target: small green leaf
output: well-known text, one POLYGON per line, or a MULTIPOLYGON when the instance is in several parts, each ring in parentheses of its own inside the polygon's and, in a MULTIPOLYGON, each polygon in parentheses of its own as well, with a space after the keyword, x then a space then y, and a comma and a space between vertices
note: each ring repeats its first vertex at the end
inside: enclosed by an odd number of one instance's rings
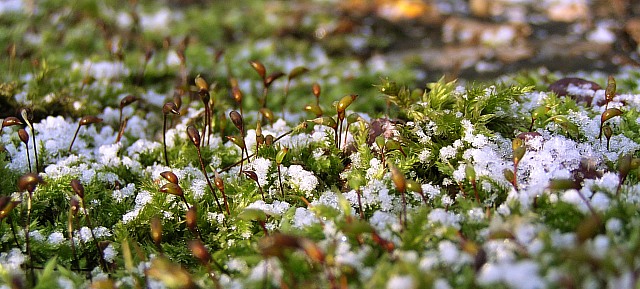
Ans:
POLYGON ((333 207, 321 204, 317 204, 309 208, 309 210, 315 213, 317 217, 323 218, 332 219, 340 215, 339 211, 333 207))
POLYGON ((249 221, 266 221, 267 215, 265 212, 259 209, 247 208, 245 208, 237 217, 242 220, 249 221))
POLYGON ((385 148, 385 139, 383 135, 381 134, 375 138, 375 142, 376 144, 381 150, 385 148))
POLYGON ((534 119, 538 119, 542 117, 546 116, 546 114, 549 110, 549 108, 545 106, 540 106, 532 112, 532 118, 534 119))
POLYGON ((556 191, 562 191, 572 189, 580 189, 580 184, 575 181, 576 180, 570 179, 553 179, 549 181, 549 186, 547 187, 551 190, 556 191))
POLYGON ((370 233, 374 231, 373 227, 367 222, 359 219, 355 219, 348 223, 344 223, 341 227, 342 231, 343 231, 347 234, 357 235, 366 233, 370 233))
POLYGON ((363 175, 359 173, 354 173, 350 175, 348 179, 348 183, 351 188, 355 190, 359 190, 366 182, 366 181, 363 175))
POLYGON ((596 236, 602 231, 603 227, 602 221, 598 215, 589 215, 576 227, 576 235, 578 243, 582 243, 596 236))
POLYGON ((52 285, 56 284, 55 280, 56 276, 54 276, 55 270, 57 263, 57 257, 53 257, 47 262, 43 270, 39 273, 38 282, 34 289, 44 289, 51 288, 52 285))
POLYGON ((344 215, 351 215, 351 205, 349 201, 341 194, 339 194, 337 195, 338 199, 338 204, 340 208, 344 215))
POLYGON ((391 173, 391 177, 394 184, 396 188, 399 192, 404 193, 406 190, 406 179, 403 173, 394 165, 390 163, 389 162, 389 166, 391 173))
POLYGON ((515 175, 513 171, 510 169, 504 169, 503 171, 503 175, 505 179, 509 182, 513 182, 514 178, 515 180, 515 175))
POLYGON ((406 187, 407 191, 415 192, 420 194, 424 193, 423 192, 421 184, 413 180, 407 179, 406 182, 406 187))
POLYGON ((287 147, 283 147, 276 155, 276 162, 279 166, 281 164, 287 154, 289 149, 287 147))
POLYGON ((130 273, 133 273, 134 268, 132 254, 129 245, 128 239, 125 238, 121 243, 121 247, 123 252, 124 265, 126 270, 130 273))
POLYGON ((474 168, 473 165, 469 164, 466 164, 465 168, 465 172, 467 179, 471 182, 475 182, 476 180, 476 173, 474 168))

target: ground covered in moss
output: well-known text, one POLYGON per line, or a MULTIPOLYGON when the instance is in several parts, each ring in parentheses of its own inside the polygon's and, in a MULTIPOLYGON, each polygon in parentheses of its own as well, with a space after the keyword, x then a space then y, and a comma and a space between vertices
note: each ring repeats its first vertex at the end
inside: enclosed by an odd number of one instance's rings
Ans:
POLYGON ((0 3, 0 43, 7 44, 0 58, 0 116, 3 120, 0 142, 0 288, 556 288, 635 288, 640 276, 640 154, 640 72, 622 64, 612 74, 600 72, 553 73, 543 69, 505 75, 488 82, 458 81, 420 69, 410 57, 397 62, 365 51, 383 51, 401 43, 388 35, 406 23, 427 25, 426 18, 406 19, 414 10, 429 16, 428 2, 442 8, 445 2, 380 1, 376 16, 356 18, 357 29, 376 28, 357 37, 348 25, 331 17, 333 3, 320 1, 296 2, 247 1, 237 4, 102 2, 78 0, 71 5, 62 1, 8 1, 0 3))

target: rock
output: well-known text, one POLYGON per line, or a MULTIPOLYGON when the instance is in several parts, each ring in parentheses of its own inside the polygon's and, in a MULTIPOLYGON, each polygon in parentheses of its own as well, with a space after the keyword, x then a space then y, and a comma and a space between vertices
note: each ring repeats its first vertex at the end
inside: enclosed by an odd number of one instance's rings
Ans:
POLYGON ((577 0, 575 1, 551 1, 550 6, 547 8, 546 13, 550 20, 554 21, 563 22, 573 22, 581 20, 587 20, 590 13, 590 9, 586 0, 577 0))
POLYGON ((525 23, 494 23, 483 21, 472 20, 455 17, 450 17, 445 21, 442 29, 443 41, 449 44, 478 45, 478 44, 491 47, 506 46, 526 42, 526 38, 531 34, 531 27, 525 23))
POLYGON ((582 103, 588 106, 592 103, 594 91, 602 89, 597 83, 583 79, 579 78, 572 78, 570 77, 561 79, 553 83, 549 87, 549 91, 553 92, 559 96, 568 96, 575 100, 578 103, 582 103), (577 87, 587 91, 580 94, 573 94, 568 91, 570 86, 577 87))

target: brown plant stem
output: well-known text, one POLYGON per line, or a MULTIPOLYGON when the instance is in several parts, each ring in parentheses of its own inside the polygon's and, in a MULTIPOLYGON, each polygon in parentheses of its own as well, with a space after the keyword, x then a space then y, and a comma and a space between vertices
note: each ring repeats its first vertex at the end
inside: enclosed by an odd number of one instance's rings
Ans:
POLYGON ((25 144, 26 150, 27 159, 28 161, 29 173, 32 173, 31 162, 29 152, 29 148, 28 144, 25 144))
POLYGON ((79 262, 77 256, 75 244, 73 237, 73 222, 74 216, 70 213, 69 212, 68 223, 68 232, 69 238, 71 245, 72 254, 73 258, 72 263, 72 268, 75 266, 76 270, 80 270, 79 266, 79 262))
POLYGON ((74 135, 74 136, 68 150, 69 153, 71 153, 72 147, 79 132, 79 130, 81 126, 81 124, 79 123, 74 135))
POLYGON ((347 138, 349 130, 351 123, 347 123, 346 130, 345 128, 345 133, 343 145, 344 146, 343 151, 346 150, 347 138))
POLYGON ((360 217, 363 221, 365 219, 362 205, 361 198, 361 193, 359 189, 356 190, 358 203, 359 207, 359 211, 360 217))
POLYGON ((187 210, 191 209, 190 208, 190 206, 186 199, 187 198, 183 195, 180 196, 182 201, 185 203, 187 210))
POLYGON ((7 219, 7 223, 9 223, 12 233, 16 247, 20 247, 19 243, 18 242, 16 230, 12 220, 11 216, 8 216, 7 219))
POLYGON ((284 202, 285 199, 285 195, 283 189, 281 177, 281 171, 279 163, 277 166, 278 174, 279 186, 282 196, 284 202))
POLYGON ((170 166, 168 158, 166 143, 166 136, 167 118, 167 114, 164 114, 163 117, 163 139, 164 155, 165 163, 167 167, 171 167, 170 166))
POLYGON ((119 129, 119 130, 115 143, 119 143, 124 133, 126 126, 128 122, 128 117, 126 117, 123 121, 119 129))
POLYGON ((34 152, 35 160, 36 172, 38 172, 40 171, 39 167, 39 163, 37 149, 37 144, 35 136, 35 131, 32 125, 31 127, 31 131, 33 143, 34 152))
POLYGON ((200 147, 204 147, 206 138, 206 133, 208 124, 209 112, 208 106, 205 102, 204 121, 204 125, 202 129, 202 133, 200 134, 204 137, 201 140, 200 147))
POLYGON ((102 249, 100 247, 93 231, 93 227, 90 216, 87 210, 85 205, 84 198, 81 198, 81 203, 86 219, 92 238, 95 244, 98 251, 99 257, 99 261, 101 266, 105 272, 109 272, 106 262, 104 258, 102 249))
POLYGON ((30 242, 30 235, 29 237, 30 229, 30 221, 32 205, 32 192, 30 191, 28 192, 27 205, 27 212, 25 228, 25 237, 26 249, 29 260, 28 265, 30 268, 30 276, 31 284, 35 286, 35 276, 31 251, 30 242))
POLYGON ((471 180, 471 182, 475 195, 476 200, 478 204, 481 204, 480 197, 479 199, 479 194, 477 188, 477 184, 475 180, 471 180))
MULTIPOLYGON (((206 171, 201 152, 200 148, 196 146, 200 164, 204 175, 208 185, 210 189, 214 195, 214 198, 220 212, 223 212, 222 206, 218 200, 218 198, 214 188, 206 171)), ((226 195, 222 192, 224 204, 225 204, 225 210, 228 216, 229 214, 230 216, 230 212, 226 198, 226 195)))
POLYGON ((517 175, 518 163, 514 163, 514 176, 512 180, 512 184, 516 192, 517 190, 518 192, 518 188, 517 175))

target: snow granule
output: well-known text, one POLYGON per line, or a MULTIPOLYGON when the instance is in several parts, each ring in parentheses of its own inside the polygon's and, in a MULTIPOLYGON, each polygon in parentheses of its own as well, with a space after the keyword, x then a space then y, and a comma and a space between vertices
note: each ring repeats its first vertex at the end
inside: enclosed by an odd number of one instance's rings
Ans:
POLYGON ((103 250, 103 254, 104 260, 110 263, 113 263, 118 253, 113 246, 113 244, 111 243, 103 250))
MULTIPOLYGON (((91 232, 89 228, 85 226, 78 230, 75 235, 79 237, 82 242, 85 243, 91 241, 93 238, 91 232)), ((108 228, 102 227, 97 227, 93 229, 93 234, 97 239, 105 237, 108 237, 112 235, 108 228)))
POLYGON ((75 62, 72 66, 72 70, 79 70, 82 74, 91 76, 96 79, 101 80, 109 80, 117 78, 128 75, 130 71, 126 67, 123 62, 111 62, 105 61, 93 62, 89 60, 85 60, 82 64, 75 62))
POLYGON ((433 287, 435 289, 449 289, 453 288, 449 284, 447 280, 442 278, 441 278, 434 280, 433 287))
POLYGON ((295 213, 293 219, 293 226, 296 228, 302 229, 303 228, 314 224, 318 222, 318 220, 313 212, 312 212, 305 208, 299 208, 301 207, 297 208, 296 207, 295 213))
POLYGON ((239 272, 246 272, 248 269, 249 268, 246 262, 243 260, 236 258, 231 258, 226 264, 229 269, 229 270, 239 272))
POLYGON ((207 186, 207 184, 205 180, 199 179, 193 179, 189 188, 193 194, 194 199, 199 200, 204 196, 207 186))
POLYGON ((456 228, 460 228, 459 220, 460 222, 460 216, 452 212, 449 212, 441 208, 436 208, 429 213, 428 218, 431 223, 438 223, 443 226, 447 226, 456 228))
POLYGON ((72 289, 76 288, 76 287, 72 280, 67 277, 63 276, 59 276, 57 280, 57 282, 58 288, 65 289, 72 289))
POLYGON ((47 242, 52 245, 55 246, 62 244, 65 240, 65 239, 64 235, 60 232, 56 231, 57 232, 52 232, 47 239, 47 242))
POLYGON ((122 202, 124 199, 134 195, 135 189, 135 184, 133 183, 129 183, 131 184, 127 184, 124 188, 114 190, 112 194, 113 199, 118 203, 122 202))
POLYGON ((247 206, 246 208, 258 209, 263 211, 267 214, 270 215, 279 216, 283 214, 290 208, 290 204, 286 202, 282 202, 278 200, 275 200, 272 204, 268 204, 261 200, 252 203, 247 206))
POLYGON ((606 257, 610 246, 609 238, 605 235, 599 235, 590 240, 589 245, 593 248, 590 251, 592 256, 593 256, 599 259, 602 259, 606 257))
POLYGON ((440 255, 440 259, 445 263, 451 265, 456 264, 460 259, 460 252, 455 244, 450 241, 446 240, 442 241, 438 244, 438 250, 440 255))
POLYGON ((258 183, 262 186, 264 187, 267 183, 269 176, 269 170, 272 164, 271 160, 264 158, 260 157, 255 159, 248 165, 246 170, 251 170, 255 172, 258 177, 258 183))
MULTIPOLYGON (((127 147, 127 155, 132 158, 136 160, 140 160, 140 154, 152 152, 152 151, 161 147, 161 144, 157 142, 147 140, 143 138, 140 138, 132 144, 127 147)), ((130 122, 128 122, 128 126, 130 129, 130 122)))
POLYGON ((311 197, 311 194, 315 188, 318 184, 318 180, 316 176, 311 172, 304 170, 303 166, 297 165, 291 165, 287 170, 288 179, 293 188, 297 189, 304 193, 306 197, 311 197))
POLYGON ((29 231, 29 235, 32 240, 40 242, 44 241, 44 237, 40 231, 39 230, 35 230, 30 232, 29 231))
POLYGON ((452 146, 446 146, 442 148, 441 148, 439 153, 440 159, 441 161, 445 163, 456 156, 457 152, 456 148, 455 148, 452 146))
POLYGON ((516 263, 507 262, 494 264, 490 263, 484 265, 477 276, 477 280, 480 285, 486 286, 498 283, 503 283, 511 288, 526 289, 531 289, 546 288, 546 285, 544 281, 539 275, 539 271, 538 264, 532 261, 526 260, 525 261, 515 262, 516 263))
POLYGON ((416 285, 414 279, 410 276, 399 275, 395 275, 389 279, 386 285, 386 289, 407 289, 416 288, 416 285))
POLYGON ((481 208, 472 208, 474 209, 470 209, 467 213, 467 217, 468 221, 475 222, 482 222, 485 218, 485 213, 483 209, 481 208))
POLYGON ((133 210, 126 213, 122 216, 122 223, 125 224, 126 224, 133 220, 137 217, 141 210, 141 208, 137 208, 133 210))
POLYGON ((162 32, 166 32, 170 26, 172 19, 172 12, 167 8, 163 8, 153 14, 144 14, 140 15, 140 24, 145 31, 162 32))
POLYGON ((607 221, 605 225, 606 229, 608 232, 617 233, 623 228, 623 224, 621 220, 616 218, 612 218, 607 221))
POLYGON ((258 281, 264 280, 266 278, 275 286, 279 286, 282 278, 283 272, 279 262, 276 258, 272 258, 260 261, 251 271, 248 278, 249 280, 258 281), (264 274, 267 273, 267 276, 264 274))
POLYGON ((114 143, 116 144, 104 145, 100 146, 98 150, 99 155, 98 160, 102 165, 109 166, 118 166, 121 162, 118 156, 118 152, 123 145, 120 143, 114 143))
POLYGON ((116 16, 116 24, 117 24, 119 28, 128 28, 133 24, 133 20, 130 14, 128 13, 123 12, 119 12, 116 16))
POLYGON ((3 0, 0 4, 0 15, 7 13, 20 12, 28 12, 26 11, 22 11, 25 10, 25 1, 23 0, 3 0))
POLYGON ((0 267, 3 267, 7 269, 15 270, 19 270, 21 266, 26 260, 26 256, 22 254, 21 250, 18 248, 13 248, 8 252, 0 252, 0 267))

